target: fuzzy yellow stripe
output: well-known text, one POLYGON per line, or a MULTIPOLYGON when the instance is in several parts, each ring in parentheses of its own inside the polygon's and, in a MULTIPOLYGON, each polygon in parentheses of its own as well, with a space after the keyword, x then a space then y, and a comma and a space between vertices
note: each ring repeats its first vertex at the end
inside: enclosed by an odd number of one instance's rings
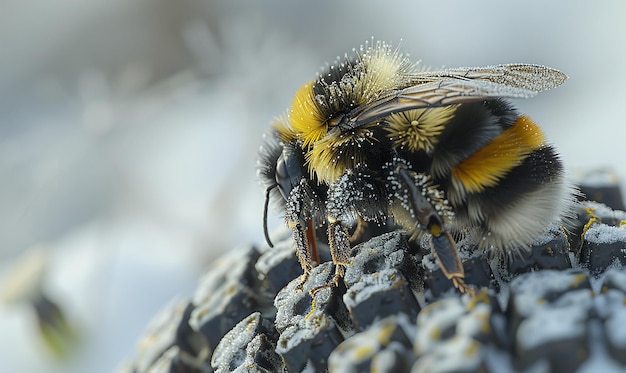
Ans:
POLYGON ((313 83, 309 82, 300 87, 294 96, 292 103, 291 109, 288 115, 289 119, 294 131, 303 141, 303 146, 308 146, 321 138, 327 132, 327 125, 316 103, 313 92, 313 83))
POLYGON ((453 182, 458 185, 460 183, 464 188, 466 192, 478 192, 495 185, 512 169, 521 164, 528 154, 542 145, 546 139, 538 125, 525 115, 521 115, 512 126, 494 138, 490 142, 458 164, 452 170, 453 182))

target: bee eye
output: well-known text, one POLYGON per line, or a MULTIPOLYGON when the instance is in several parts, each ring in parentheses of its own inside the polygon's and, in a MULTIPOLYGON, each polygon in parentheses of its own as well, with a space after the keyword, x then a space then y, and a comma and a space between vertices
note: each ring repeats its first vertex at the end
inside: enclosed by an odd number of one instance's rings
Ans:
POLYGON ((288 171, 283 155, 281 154, 277 161, 276 172, 275 176, 278 184, 278 188, 281 194, 286 201, 288 195, 292 188, 289 178, 288 171))
POLYGON ((279 191, 286 201, 292 189, 299 184, 303 176, 304 157, 299 149, 295 149, 291 147, 286 146, 277 161, 275 176, 279 191))

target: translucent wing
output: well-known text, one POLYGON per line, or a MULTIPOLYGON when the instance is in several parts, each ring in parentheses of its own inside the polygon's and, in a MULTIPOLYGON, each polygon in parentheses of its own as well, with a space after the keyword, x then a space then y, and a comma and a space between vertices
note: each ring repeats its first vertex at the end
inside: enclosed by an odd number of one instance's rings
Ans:
POLYGON ((439 80, 445 78, 449 78, 462 80, 487 81, 511 88, 533 91, 535 93, 554 88, 564 83, 567 78, 565 74, 555 69, 540 65, 526 64, 502 64, 498 65, 476 68, 471 68, 467 67, 448 69, 439 71, 426 71, 419 74, 416 78, 417 83, 439 80))
POLYGON ((415 84, 407 88, 400 90, 389 96, 358 108, 344 119, 343 128, 356 128, 362 125, 385 117, 393 113, 422 108, 444 106, 463 103, 488 98, 502 97, 511 98, 529 98, 542 91, 556 87, 561 84, 567 79, 566 75, 557 70, 538 65, 518 64, 509 64, 475 68, 459 68, 428 72, 423 72, 415 76, 415 84))

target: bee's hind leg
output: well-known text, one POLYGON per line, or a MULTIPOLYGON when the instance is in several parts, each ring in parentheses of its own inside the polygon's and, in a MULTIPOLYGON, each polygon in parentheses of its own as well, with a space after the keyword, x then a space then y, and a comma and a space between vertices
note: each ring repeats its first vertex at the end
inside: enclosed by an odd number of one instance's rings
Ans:
POLYGON ((453 284, 458 289, 463 293, 475 294, 475 289, 466 284, 464 280, 465 275, 463 266, 455 243, 451 236, 446 230, 436 235, 433 232, 430 240, 431 250, 434 254, 444 274, 453 284))
POLYGON ((465 275, 464 270, 456 244, 446 229, 441 214, 445 213, 447 208, 443 194, 436 186, 432 185, 430 178, 409 169, 406 164, 398 163, 395 167, 391 180, 396 189, 396 198, 404 203, 399 204, 404 209, 418 222, 421 229, 431 234, 430 246, 444 274, 459 291, 473 294, 475 290, 464 282, 465 275))

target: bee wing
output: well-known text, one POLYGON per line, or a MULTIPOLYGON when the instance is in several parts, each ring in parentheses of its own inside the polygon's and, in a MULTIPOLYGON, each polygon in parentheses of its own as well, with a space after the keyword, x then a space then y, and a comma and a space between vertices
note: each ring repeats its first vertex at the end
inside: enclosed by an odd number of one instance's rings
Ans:
POLYGON ((359 109, 348 118, 347 128, 356 128, 362 125, 385 117, 393 113, 428 107, 437 107, 463 103, 488 98, 502 97, 513 98, 529 98, 542 91, 553 88, 561 84, 567 79, 566 75, 557 70, 538 65, 516 64, 510 64, 476 68, 459 68, 437 71, 420 73, 416 78, 416 84, 404 89, 400 90, 389 96, 374 102, 359 109))
POLYGON ((467 67, 456 68, 437 71, 426 71, 419 74, 417 81, 421 80, 425 82, 448 78, 463 80, 482 81, 490 82, 507 87, 532 91, 536 93, 556 87, 564 83, 568 77, 563 73, 555 69, 540 65, 526 64, 503 64, 499 65, 475 68, 467 67))

